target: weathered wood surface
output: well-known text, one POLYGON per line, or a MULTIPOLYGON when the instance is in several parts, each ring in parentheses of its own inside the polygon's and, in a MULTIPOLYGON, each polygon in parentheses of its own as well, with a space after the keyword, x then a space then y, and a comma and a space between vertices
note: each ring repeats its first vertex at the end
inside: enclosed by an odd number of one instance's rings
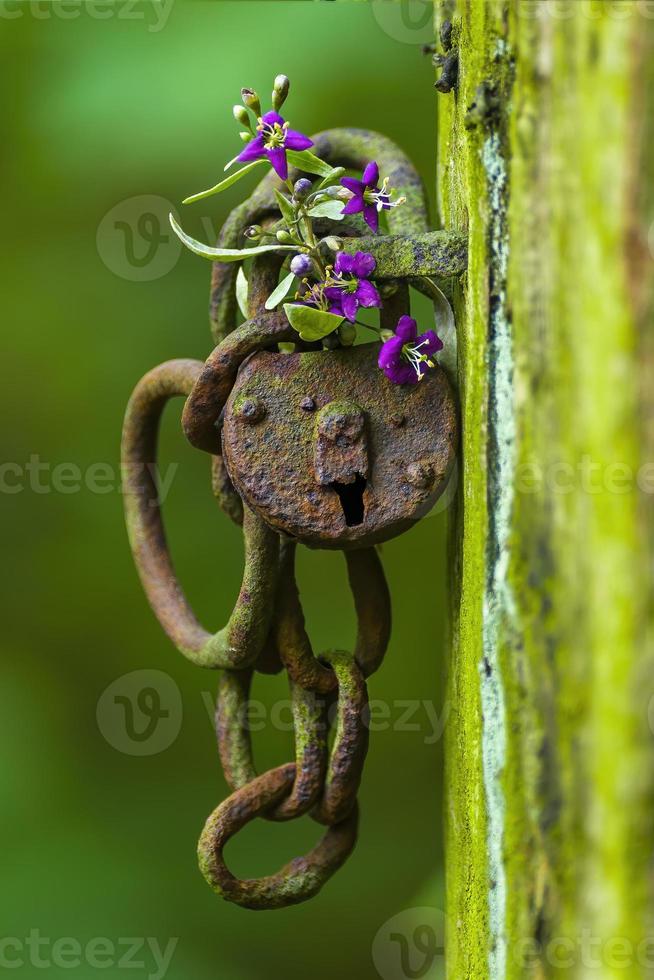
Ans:
POLYGON ((439 198, 443 227, 470 233, 469 269, 457 298, 458 368, 463 436, 460 488, 452 536, 453 614, 447 741, 448 976, 453 978, 654 977, 652 866, 654 835, 654 680, 651 576, 654 475, 653 344, 648 285, 652 277, 652 130, 654 5, 625 2, 482 0, 436 0, 437 23, 451 19, 460 62, 458 91, 439 96, 439 198))

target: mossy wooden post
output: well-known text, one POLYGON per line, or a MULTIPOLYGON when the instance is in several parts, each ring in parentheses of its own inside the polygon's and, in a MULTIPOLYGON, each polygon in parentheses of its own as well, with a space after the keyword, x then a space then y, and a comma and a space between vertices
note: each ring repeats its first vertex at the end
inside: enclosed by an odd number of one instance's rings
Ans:
POLYGON ((651 570, 654 415, 652 336, 647 287, 653 268, 648 243, 654 170, 651 121, 654 4, 589 0, 436 0, 437 25, 450 19, 459 59, 458 88, 439 97, 439 202, 444 228, 469 231, 469 271, 456 298, 462 446, 459 492, 452 537, 453 617, 447 740, 447 804, 448 976, 453 978, 654 977, 652 898, 654 739, 651 570))

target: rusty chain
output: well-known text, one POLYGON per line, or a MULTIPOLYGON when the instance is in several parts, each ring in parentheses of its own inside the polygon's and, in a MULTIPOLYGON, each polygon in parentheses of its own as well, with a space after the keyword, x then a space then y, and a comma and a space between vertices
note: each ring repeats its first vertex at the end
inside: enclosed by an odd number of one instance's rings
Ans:
MULTIPOLYGON (((358 822, 357 795, 368 745, 366 679, 380 667, 390 636, 390 600, 382 566, 373 543, 344 551, 359 626, 353 654, 333 650, 316 657, 308 637, 295 576, 295 544, 261 506, 250 506, 250 493, 237 492, 224 459, 217 429, 242 365, 252 354, 298 338, 281 312, 266 312, 263 305, 279 280, 281 256, 255 258, 249 275, 248 320, 236 328, 235 265, 214 264, 211 297, 212 330, 217 346, 206 362, 178 360, 159 365, 139 382, 129 402, 124 426, 122 454, 128 531, 137 568, 153 610, 176 648, 200 667, 221 668, 216 709, 216 727, 220 760, 232 793, 208 818, 198 845, 199 865, 210 886, 224 898, 251 909, 279 908, 311 898, 345 861, 355 845, 358 822), (245 552, 243 582, 233 613, 224 627, 213 634, 198 622, 176 578, 166 542, 155 476, 158 426, 164 406, 173 396, 185 397, 182 425, 190 444, 212 455, 212 490, 225 513, 243 528, 245 552), (271 877, 239 881, 226 866, 222 852, 229 839, 254 818, 290 821, 307 813, 328 829, 309 855, 295 859, 271 877), (247 718, 247 703, 254 673, 269 674, 285 669, 289 680, 295 736, 295 761, 263 773, 256 770, 247 718)), ((422 244, 414 247, 409 268, 423 269, 427 215, 422 182, 407 157, 386 137, 360 130, 332 130, 315 136, 316 152, 331 164, 360 169, 373 158, 407 198, 406 206, 388 215, 391 234, 422 244)), ((272 172, 258 185, 249 200, 231 212, 218 238, 223 247, 239 247, 245 227, 255 222, 270 227, 279 218, 273 191, 278 181, 272 172)), ((380 274, 392 283, 381 314, 390 327, 409 309, 408 285, 381 263, 380 274)), ((447 274, 457 270, 457 241, 449 243, 448 260, 438 259, 447 274)), ((356 216, 339 233, 357 237, 366 231, 356 216)), ((405 276, 406 256, 398 258, 405 276)), ((324 545, 339 547, 338 538, 324 545)))

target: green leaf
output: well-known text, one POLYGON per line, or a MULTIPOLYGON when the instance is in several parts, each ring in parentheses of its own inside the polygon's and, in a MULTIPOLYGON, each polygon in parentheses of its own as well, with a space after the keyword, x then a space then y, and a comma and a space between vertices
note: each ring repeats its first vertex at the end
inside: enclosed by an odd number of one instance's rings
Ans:
POLYGON ((244 259, 269 252, 290 251, 297 251, 297 245, 265 245, 242 249, 223 249, 210 247, 194 239, 184 232, 171 213, 169 219, 174 232, 186 247, 196 254, 213 261, 228 262, 240 261, 244 259))
POLYGON ((238 270, 235 287, 237 303, 242 315, 247 319, 249 318, 248 303, 248 299, 249 285, 242 266, 238 270))
MULTIPOLYGON (((233 165, 235 163, 238 161, 239 154, 230 160, 224 167, 224 172, 228 171, 233 165)), ((261 161, 265 159, 260 157, 261 161)))
POLYGON ((290 231, 292 231, 297 219, 295 212, 289 200, 275 188, 275 196, 282 216, 290 231))
POLYGON ((288 150, 287 155, 288 161, 294 166, 305 172, 315 174, 324 177, 330 176, 334 168, 307 150, 296 151, 288 150))
POLYGON ((214 186, 206 190, 190 196, 184 199, 182 203, 185 204, 193 203, 213 195, 219 193, 232 185, 265 160, 261 159, 248 164, 235 172, 214 186))
POLYGON ((291 272, 277 286, 265 303, 265 309, 270 310, 274 309, 288 293, 296 276, 291 272))
POLYGON ((314 341, 322 339, 336 330, 344 319, 342 315, 334 314, 311 307, 294 304, 284 304, 284 310, 291 325, 299 334, 304 341, 314 341))
POLYGON ((338 221, 344 218, 343 212, 344 202, 336 200, 327 200, 316 205, 307 213, 312 217, 322 217, 338 221))

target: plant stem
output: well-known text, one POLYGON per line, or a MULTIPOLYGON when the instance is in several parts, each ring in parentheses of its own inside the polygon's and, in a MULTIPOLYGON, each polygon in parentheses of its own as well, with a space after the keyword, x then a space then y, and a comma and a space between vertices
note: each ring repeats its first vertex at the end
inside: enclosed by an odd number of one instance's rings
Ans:
POLYGON ((324 278, 326 271, 325 267, 319 252, 317 239, 314 233, 311 219, 308 215, 304 205, 301 203, 295 203, 293 199, 294 192, 294 188, 290 179, 286 179, 286 186, 290 194, 290 202, 295 214, 295 218, 293 223, 296 227, 301 238, 310 250, 310 255, 319 278, 324 278))
POLYGON ((381 328, 373 325, 370 325, 358 320, 355 320, 355 324, 366 328, 374 332, 379 336, 381 336, 381 328))

